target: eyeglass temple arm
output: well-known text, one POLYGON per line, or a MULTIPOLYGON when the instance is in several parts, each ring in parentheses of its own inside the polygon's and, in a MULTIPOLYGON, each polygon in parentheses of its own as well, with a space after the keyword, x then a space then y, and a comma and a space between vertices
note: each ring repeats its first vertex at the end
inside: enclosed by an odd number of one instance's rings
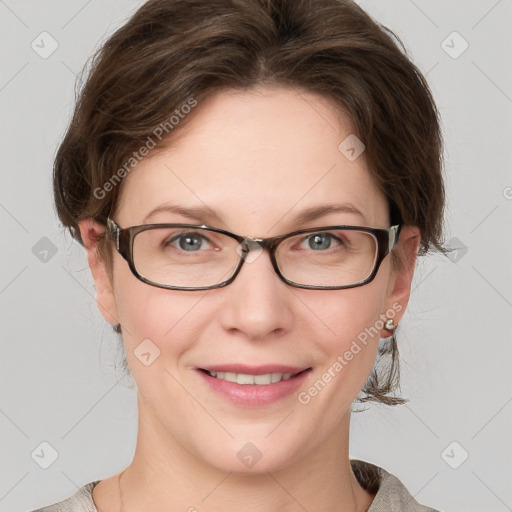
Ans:
POLYGON ((119 239, 121 231, 121 230, 117 224, 109 218, 107 218, 107 232, 108 236, 110 236, 114 242, 117 250, 119 250, 120 245, 119 244, 119 239))
POLYGON ((395 225, 390 227, 389 230, 389 240, 388 251, 390 251, 394 248, 398 241, 400 232, 402 227, 400 223, 399 225, 395 225))

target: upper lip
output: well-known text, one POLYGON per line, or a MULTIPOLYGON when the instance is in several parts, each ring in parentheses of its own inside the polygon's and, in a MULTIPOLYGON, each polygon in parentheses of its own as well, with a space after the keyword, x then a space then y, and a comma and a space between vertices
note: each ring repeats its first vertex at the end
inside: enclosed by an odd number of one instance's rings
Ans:
POLYGON ((198 368, 200 369, 215 373, 222 372, 230 372, 238 374, 255 375, 262 375, 272 373, 280 373, 287 374, 285 373, 297 374, 311 367, 303 367, 273 364, 255 366, 251 366, 243 364, 219 364, 217 365, 210 365, 198 368))

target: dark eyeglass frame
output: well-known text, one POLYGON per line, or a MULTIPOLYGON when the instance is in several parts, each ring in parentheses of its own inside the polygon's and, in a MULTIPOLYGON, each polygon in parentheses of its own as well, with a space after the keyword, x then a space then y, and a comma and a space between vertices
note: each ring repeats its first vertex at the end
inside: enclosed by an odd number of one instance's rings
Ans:
POLYGON ((255 238, 241 236, 222 229, 209 226, 179 223, 166 223, 139 225, 126 228, 122 228, 112 219, 108 218, 106 235, 113 241, 117 251, 127 262, 131 271, 138 279, 147 284, 161 288, 175 290, 190 291, 207 290, 225 287, 234 281, 241 269, 247 255, 251 249, 258 248, 269 251, 271 261, 275 271, 282 281, 289 285, 297 288, 310 289, 332 290, 353 288, 365 285, 374 279, 383 260, 394 248, 397 244, 402 226, 401 224, 394 225, 386 229, 361 226, 349 226, 345 225, 325 226, 298 230, 287 234, 269 238, 255 238), (160 284, 147 279, 140 275, 136 270, 133 259, 133 245, 135 236, 142 231, 161 228, 182 228, 201 229, 225 235, 235 239, 241 246, 242 254, 238 265, 230 278, 215 285, 200 287, 183 287, 160 284), (279 244, 288 238, 301 234, 322 232, 337 229, 367 232, 374 236, 377 242, 377 254, 371 274, 364 280, 354 284, 339 286, 327 286, 303 285, 289 280, 281 273, 276 260, 275 253, 279 244))

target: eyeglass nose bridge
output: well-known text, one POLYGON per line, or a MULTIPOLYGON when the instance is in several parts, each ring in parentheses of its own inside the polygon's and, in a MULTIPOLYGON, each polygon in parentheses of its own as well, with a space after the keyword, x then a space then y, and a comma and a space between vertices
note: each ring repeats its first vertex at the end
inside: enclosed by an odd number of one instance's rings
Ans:
POLYGON ((270 254, 271 259, 273 259, 272 249, 274 244, 273 245, 273 240, 259 238, 249 237, 245 237, 238 247, 237 251, 240 257, 247 263, 251 263, 257 259, 261 254, 264 250, 268 250, 270 254))
POLYGON ((278 236, 280 237, 268 238, 244 237, 240 242, 236 250, 236 251, 240 257, 240 261, 233 276, 228 281, 226 284, 230 284, 238 275, 245 262, 250 264, 253 262, 266 250, 268 251, 271 264, 279 279, 288 284, 288 280, 282 275, 276 260, 275 252, 278 242, 284 237, 278 236))
POLYGON ((240 245, 243 252, 248 252, 260 249, 266 249, 267 244, 265 239, 249 237, 245 237, 240 245))

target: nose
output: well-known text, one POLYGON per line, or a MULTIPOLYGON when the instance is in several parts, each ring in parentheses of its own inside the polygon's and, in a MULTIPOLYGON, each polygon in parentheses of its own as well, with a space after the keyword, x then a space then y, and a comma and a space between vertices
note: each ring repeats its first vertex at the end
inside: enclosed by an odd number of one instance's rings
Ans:
POLYGON ((220 314, 221 323, 224 329, 232 333, 238 332, 251 340, 264 339, 270 336, 281 335, 291 329, 293 317, 292 304, 293 295, 289 289, 288 285, 282 281, 273 268, 268 251, 256 251, 252 250, 246 257, 238 275, 232 283, 223 289, 224 299, 220 314))

